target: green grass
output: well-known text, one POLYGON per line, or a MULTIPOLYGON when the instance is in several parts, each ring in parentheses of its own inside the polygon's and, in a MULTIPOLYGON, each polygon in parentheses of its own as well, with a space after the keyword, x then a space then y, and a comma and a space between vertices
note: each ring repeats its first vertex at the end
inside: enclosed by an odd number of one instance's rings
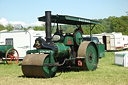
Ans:
POLYGON ((128 85, 128 67, 118 66, 119 65, 114 65, 114 52, 106 52, 105 55, 105 57, 99 60, 99 62, 97 70, 93 71, 82 71, 76 72, 72 71, 66 72, 62 72, 61 76, 59 72, 58 74, 57 72, 56 77, 47 79, 39 78, 29 78, 23 77, 22 71, 21 70, 21 66, 15 65, 8 65, 0 64, 0 85, 41 85, 39 84, 46 85, 128 85), (60 76, 57 76, 58 75, 60 76))

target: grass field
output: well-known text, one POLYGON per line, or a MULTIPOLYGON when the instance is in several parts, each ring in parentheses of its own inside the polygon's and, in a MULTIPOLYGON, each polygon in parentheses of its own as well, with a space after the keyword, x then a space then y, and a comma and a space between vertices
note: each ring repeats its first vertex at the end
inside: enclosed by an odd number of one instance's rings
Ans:
POLYGON ((105 57, 99 60, 99 62, 97 70, 93 71, 82 71, 76 72, 72 71, 66 72, 62 72, 61 76, 59 72, 58 74, 57 72, 56 77, 47 79, 39 78, 29 78, 23 77, 23 75, 21 71, 21 66, 16 65, 12 65, 0 64, 0 85, 42 85, 40 84, 45 85, 128 85, 128 67, 125 67, 114 65, 114 52, 106 52, 105 55, 105 57), (57 76, 58 75, 60 76, 57 76))

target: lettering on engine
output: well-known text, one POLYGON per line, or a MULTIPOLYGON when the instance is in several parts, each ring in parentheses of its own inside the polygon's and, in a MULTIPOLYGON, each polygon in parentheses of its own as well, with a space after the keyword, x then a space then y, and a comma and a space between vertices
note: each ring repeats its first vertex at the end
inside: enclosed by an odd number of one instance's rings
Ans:
POLYGON ((70 38, 69 38, 67 42, 67 44, 72 44, 72 42, 70 38))
POLYGON ((79 19, 79 21, 84 22, 91 22, 89 20, 81 19, 79 19))

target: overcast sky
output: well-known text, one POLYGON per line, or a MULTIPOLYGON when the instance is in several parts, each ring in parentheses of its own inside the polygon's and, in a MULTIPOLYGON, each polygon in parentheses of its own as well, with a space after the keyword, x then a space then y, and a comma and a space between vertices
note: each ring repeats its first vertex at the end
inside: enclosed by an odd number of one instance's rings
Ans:
POLYGON ((9 23, 11 24, 15 24, 19 23, 23 25, 40 25, 41 23, 42 22, 38 22, 37 17, 42 16, 43 16, 45 11, 52 11, 52 14, 60 14, 71 15, 85 18, 94 19, 107 18, 110 16, 114 16, 118 17, 123 16, 127 16, 126 11, 128 11, 128 0, 0 0, 0 24, 4 24, 5 25, 9 23))

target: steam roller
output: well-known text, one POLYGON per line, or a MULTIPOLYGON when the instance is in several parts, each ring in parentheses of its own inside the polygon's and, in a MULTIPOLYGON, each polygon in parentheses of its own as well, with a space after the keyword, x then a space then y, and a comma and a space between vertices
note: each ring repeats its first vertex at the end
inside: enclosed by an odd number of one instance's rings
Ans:
POLYGON ((69 68, 75 67, 81 69, 79 70, 84 70, 91 71, 96 70, 98 63, 99 56, 97 47, 95 43, 91 41, 83 41, 82 35, 83 33, 83 29, 82 31, 81 25, 90 25, 90 34, 91 32, 91 31, 97 23, 98 24, 100 23, 97 21, 92 20, 84 18, 77 17, 65 15, 51 15, 51 11, 46 11, 44 16, 38 18, 39 21, 44 21, 45 23, 46 34, 46 38, 44 39, 40 37, 37 38, 33 46, 34 47, 37 49, 33 50, 28 50, 25 57, 24 58, 22 64, 22 71, 24 75, 24 76, 31 77, 37 77, 50 78, 55 76, 58 67, 59 68, 69 68), (58 24, 63 24, 76 25, 76 28, 73 33, 63 33, 62 29, 61 27, 60 29, 58 24), (56 23, 57 25, 56 32, 51 37, 51 23, 56 23))

